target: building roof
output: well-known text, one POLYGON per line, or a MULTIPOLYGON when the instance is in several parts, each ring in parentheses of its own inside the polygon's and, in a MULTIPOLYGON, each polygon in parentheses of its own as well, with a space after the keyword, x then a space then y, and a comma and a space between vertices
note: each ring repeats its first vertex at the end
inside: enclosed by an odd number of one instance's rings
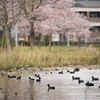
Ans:
POLYGON ((79 0, 75 2, 79 3, 78 4, 83 6, 84 7, 100 7, 100 0, 98 1, 94 1, 96 0, 90 1, 87 0, 83 1, 79 0))

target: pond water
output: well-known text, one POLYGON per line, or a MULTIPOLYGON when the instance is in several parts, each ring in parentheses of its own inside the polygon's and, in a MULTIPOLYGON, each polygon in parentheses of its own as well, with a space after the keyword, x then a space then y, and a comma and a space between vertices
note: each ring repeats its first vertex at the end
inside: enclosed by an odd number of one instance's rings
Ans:
POLYGON ((6 77, 0 77, 0 100, 100 100, 100 87, 99 89, 100 84, 100 80, 98 81, 92 81, 92 76, 96 77, 100 79, 100 70, 98 69, 89 70, 87 69, 80 69, 80 71, 75 73, 76 74, 71 74, 66 71, 67 70, 62 70, 65 72, 62 74, 58 74, 59 71, 52 71, 52 74, 48 71, 46 75, 45 72, 39 72, 25 71, 24 73, 18 74, 13 74, 17 76, 21 75, 22 77, 22 79, 21 80, 13 79, 9 79, 6 77), (82 80, 84 80, 84 83, 78 84, 78 81, 76 80, 73 81, 72 78, 72 76, 77 76, 81 77, 82 80), (41 82, 36 82, 36 78, 37 79, 34 75, 35 74, 39 74, 41 77, 41 82), (94 86, 89 87, 85 86, 85 83, 88 81, 94 83, 94 86), (55 86, 55 90, 48 90, 47 84, 49 84, 53 86, 55 86), (35 79, 34 81, 29 81, 29 78, 27 77, 31 77, 35 79))

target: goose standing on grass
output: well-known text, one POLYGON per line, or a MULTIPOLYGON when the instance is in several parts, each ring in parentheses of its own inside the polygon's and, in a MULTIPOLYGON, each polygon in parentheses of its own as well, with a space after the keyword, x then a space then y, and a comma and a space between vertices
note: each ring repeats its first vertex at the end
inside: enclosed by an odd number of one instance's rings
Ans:
POLYGON ((100 79, 98 78, 94 78, 96 77, 92 76, 92 81, 98 81, 100 79))
POLYGON ((56 88, 54 86, 50 86, 50 84, 47 84, 48 87, 48 91, 50 89, 54 90, 56 88))
POLYGON ((93 83, 89 83, 89 81, 86 81, 88 82, 84 85, 89 86, 94 86, 94 84, 93 83))

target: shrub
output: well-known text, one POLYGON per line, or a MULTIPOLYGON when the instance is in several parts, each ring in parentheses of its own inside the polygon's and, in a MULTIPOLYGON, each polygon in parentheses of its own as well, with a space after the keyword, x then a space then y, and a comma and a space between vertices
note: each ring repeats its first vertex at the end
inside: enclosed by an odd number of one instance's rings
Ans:
MULTIPOLYGON (((0 46, 6 47, 6 38, 0 38, 0 46)), ((15 44, 14 39, 11 38, 10 41, 11 45, 13 46, 15 44)))

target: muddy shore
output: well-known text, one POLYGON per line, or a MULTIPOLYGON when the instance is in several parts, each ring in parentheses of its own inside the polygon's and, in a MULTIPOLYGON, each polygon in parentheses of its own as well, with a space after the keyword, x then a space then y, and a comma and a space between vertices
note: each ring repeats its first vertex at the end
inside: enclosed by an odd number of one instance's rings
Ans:
POLYGON ((84 64, 86 65, 71 65, 65 66, 61 65, 49 67, 37 67, 39 66, 32 67, 28 65, 26 65, 23 67, 19 69, 15 68, 11 69, 6 70, 8 71, 1 70, 0 72, 0 76, 2 76, 10 74, 18 73, 22 73, 26 71, 52 71, 65 70, 71 70, 75 68, 84 69, 90 69, 88 70, 96 69, 100 69, 100 65, 88 65, 84 64))

